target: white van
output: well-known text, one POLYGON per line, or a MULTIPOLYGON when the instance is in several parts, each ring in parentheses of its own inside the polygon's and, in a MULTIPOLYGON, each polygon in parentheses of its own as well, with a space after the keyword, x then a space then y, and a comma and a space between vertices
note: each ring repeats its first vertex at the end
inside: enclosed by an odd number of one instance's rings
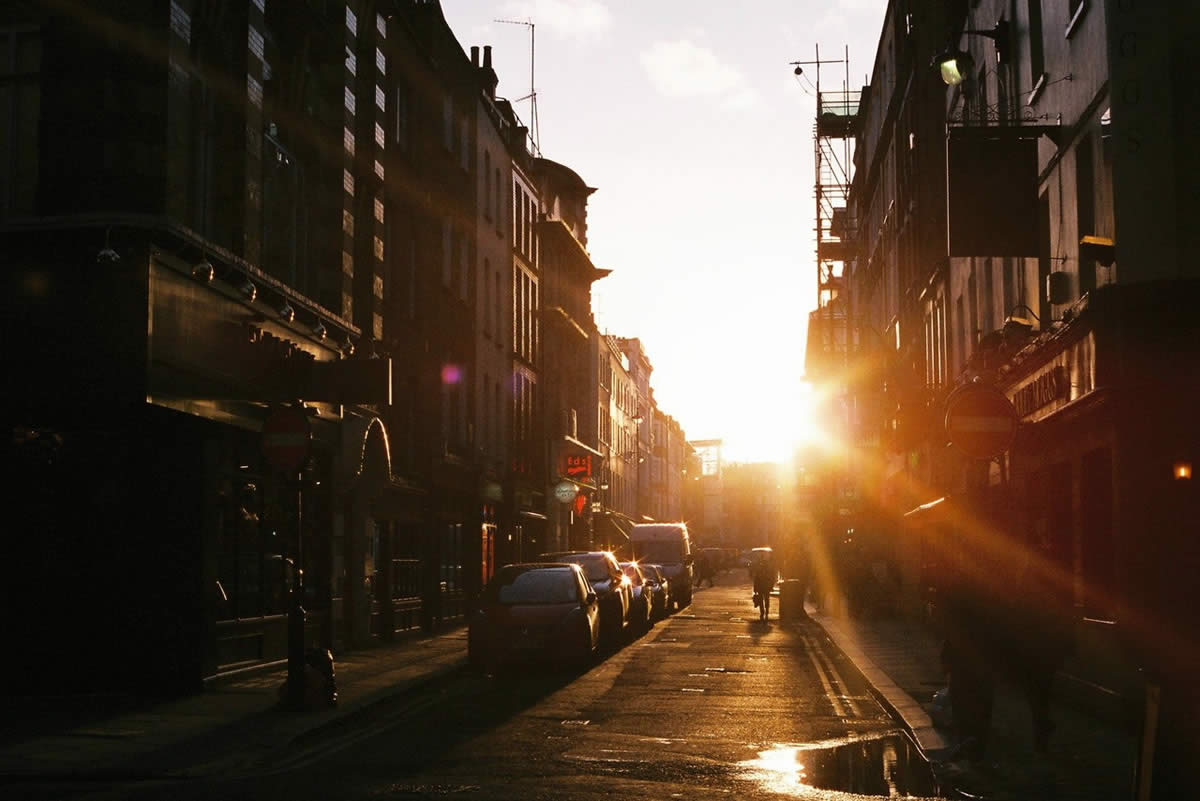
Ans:
POLYGON ((659 523, 635 524, 629 537, 634 560, 661 565, 670 582, 672 602, 675 609, 679 609, 691 603, 693 580, 693 559, 690 546, 690 540, 686 524, 679 523, 659 523))

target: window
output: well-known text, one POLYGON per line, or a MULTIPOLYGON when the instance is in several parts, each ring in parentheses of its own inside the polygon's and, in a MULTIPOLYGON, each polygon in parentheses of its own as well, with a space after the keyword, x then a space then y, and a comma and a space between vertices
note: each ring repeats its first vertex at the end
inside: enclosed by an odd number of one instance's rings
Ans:
POLYGON ((498 232, 502 232, 504 223, 501 177, 499 167, 495 167, 494 172, 495 200, 496 225, 498 232))
POLYGON ((1027 7, 1029 22, 1029 57, 1031 74, 1030 81, 1031 96, 1028 101, 1033 104, 1045 76, 1043 32, 1041 0, 1027 0, 1027 7))
POLYGON ((394 126, 393 135, 394 140, 401 150, 408 150, 408 91, 406 85, 400 84, 394 89, 393 122, 394 126))
POLYGON ((494 308, 492 300, 492 282, 490 265, 490 261, 485 257, 483 264, 483 270, 482 325, 483 333, 487 338, 493 336, 492 316, 494 308))
POLYGON ((1113 612, 1116 585, 1115 576, 1115 550, 1113 540, 1113 507, 1112 462, 1109 448, 1100 448, 1085 454, 1082 460, 1080 486, 1082 525, 1082 569, 1085 589, 1084 606, 1093 616, 1107 616, 1113 612))
MULTIPOLYGON (((1075 147, 1077 231, 1079 238, 1095 233, 1095 193, 1093 137, 1091 133, 1086 133, 1075 147)), ((1079 250, 1079 286, 1081 295, 1096 288, 1096 271, 1097 265, 1094 259, 1088 258, 1079 250)))
POLYGON ((1017 304, 1014 277, 1014 259, 1003 256, 1000 260, 1000 266, 1002 277, 1003 304, 1002 309, 1004 319, 1000 320, 1002 324, 1017 304))
POLYGON ((454 259, 454 273, 452 280, 460 299, 465 300, 467 295, 466 279, 467 275, 467 244, 465 236, 455 236, 454 259))
POLYGON ((973 262, 968 280, 968 289, 967 289, 969 309, 969 319, 968 337, 971 347, 969 352, 973 353, 975 344, 978 340, 979 330, 978 302, 975 269, 973 262))
POLYGON ((490 396, 491 382, 489 374, 485 372, 483 376, 483 410, 480 418, 481 422, 480 440, 486 446, 491 444, 491 400, 490 396))
POLYGON ((470 154, 471 152, 469 134, 468 121, 466 117, 460 119, 460 165, 463 170, 469 171, 470 167, 470 154))
POLYGON ((37 29, 0 30, 0 219, 13 215, 34 213, 38 179, 40 107, 41 34, 37 29))
POLYGON ((445 539, 442 550, 441 579, 445 586, 445 590, 452 592, 462 591, 463 533, 463 524, 459 523, 447 524, 445 535, 445 539))
POLYGON ((501 338, 500 321, 503 317, 502 310, 503 306, 501 286, 501 276, 499 271, 494 272, 493 315, 493 329, 497 339, 498 345, 501 338))
POLYGON ((1087 9, 1087 0, 1068 0, 1068 22, 1065 33, 1066 38, 1070 38, 1076 29, 1076 26, 1083 17, 1087 9))
POLYGON ((469 304, 473 303, 475 295, 474 283, 476 274, 473 261, 470 259, 469 244, 465 236, 461 242, 460 264, 462 271, 460 293, 460 298, 469 304))
POLYGON ((983 279, 981 288, 983 303, 981 322, 981 332, 990 332, 998 328, 995 317, 994 276, 994 265, 992 257, 985 257, 983 261, 983 279))
POLYGON ((415 239, 409 235, 407 245, 406 268, 407 272, 406 281, 406 314, 409 319, 416 319, 416 297, 417 293, 416 280, 416 266, 417 260, 415 239))
POLYGON ((450 224, 448 220, 443 220, 441 224, 442 228, 442 282, 444 286, 448 287, 452 284, 453 238, 450 224))
POLYGON ((490 152, 485 149, 484 156, 484 171, 486 186, 484 200, 482 205, 485 218, 490 221, 493 216, 493 212, 492 203, 494 198, 493 189, 493 176, 491 165, 490 152))
POLYGON ((492 389, 493 397, 493 407, 495 418, 493 429, 493 445, 496 451, 499 451, 501 447, 501 435, 503 426, 503 422, 500 389, 500 383, 498 379, 494 384, 492 389))

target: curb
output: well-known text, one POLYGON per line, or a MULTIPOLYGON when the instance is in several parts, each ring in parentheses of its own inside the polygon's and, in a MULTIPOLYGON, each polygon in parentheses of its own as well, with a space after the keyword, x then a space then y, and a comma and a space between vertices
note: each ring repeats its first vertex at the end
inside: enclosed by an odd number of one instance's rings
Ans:
POLYGON ((305 712, 287 712, 274 704, 256 713, 234 718, 219 726, 173 742, 151 746, 137 753, 129 752, 112 761, 90 761, 60 766, 29 765, 27 770, 8 770, 0 773, 0 787, 34 781, 130 781, 201 778, 215 774, 252 771, 281 758, 294 748, 311 749, 324 737, 335 736, 338 728, 350 728, 363 717, 407 696, 451 679, 468 669, 465 647, 460 655, 444 655, 442 663, 432 666, 427 671, 390 684, 366 690, 353 700, 342 700, 338 705, 305 712), (197 761, 184 762, 187 754, 198 757, 197 761))
POLYGON ((232 770, 247 773, 264 770, 275 770, 303 759, 318 748, 322 739, 336 735, 337 730, 360 724, 363 717, 381 710, 390 703, 456 677, 468 669, 468 662, 465 654, 420 676, 368 693, 352 702, 343 702, 315 716, 310 725, 298 726, 278 742, 251 752, 225 756, 170 773, 173 778, 199 778, 219 773, 228 776, 232 770), (302 749, 303 753, 294 756, 290 759, 283 758, 293 749, 302 749))
POLYGON ((899 686, 865 654, 854 639, 840 628, 837 622, 824 615, 810 613, 809 617, 819 626, 865 678, 876 700, 895 718, 901 722, 927 760, 934 762, 942 760, 952 751, 952 745, 933 724, 931 719, 920 704, 899 686))

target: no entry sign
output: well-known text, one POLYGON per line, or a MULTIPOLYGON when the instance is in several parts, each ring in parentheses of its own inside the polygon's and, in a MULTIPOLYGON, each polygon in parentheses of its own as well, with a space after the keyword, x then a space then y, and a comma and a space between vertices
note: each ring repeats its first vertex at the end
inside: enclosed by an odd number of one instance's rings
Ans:
POLYGON ((308 456, 311 440, 311 430, 307 414, 303 407, 287 406, 278 406, 272 409, 264 423, 262 435, 262 455, 269 465, 283 472, 295 472, 301 468, 308 456))
POLYGON ((1011 446, 1019 421, 1016 411, 1006 396, 994 386, 979 383, 965 386, 951 394, 947 401, 945 428, 951 444, 973 458, 990 459, 1002 454, 1011 446))

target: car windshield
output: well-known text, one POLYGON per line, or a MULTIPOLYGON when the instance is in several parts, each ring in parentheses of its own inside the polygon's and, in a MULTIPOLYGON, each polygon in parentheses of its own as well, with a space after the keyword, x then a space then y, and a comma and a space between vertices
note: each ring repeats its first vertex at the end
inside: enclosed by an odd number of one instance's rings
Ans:
POLYGON ((568 569, 546 569, 525 571, 515 575, 510 580, 497 585, 495 596, 498 602, 503 605, 559 604, 578 602, 578 587, 573 571, 568 569))
POLYGON ((608 580, 610 565, 605 557, 599 554, 574 554, 564 557, 565 560, 580 565, 588 581, 593 583, 608 580))
POLYGON ((640 560, 646 560, 661 563, 678 563, 682 561, 681 554, 681 543, 677 541, 656 541, 655 540, 636 542, 634 546, 635 556, 640 560))

